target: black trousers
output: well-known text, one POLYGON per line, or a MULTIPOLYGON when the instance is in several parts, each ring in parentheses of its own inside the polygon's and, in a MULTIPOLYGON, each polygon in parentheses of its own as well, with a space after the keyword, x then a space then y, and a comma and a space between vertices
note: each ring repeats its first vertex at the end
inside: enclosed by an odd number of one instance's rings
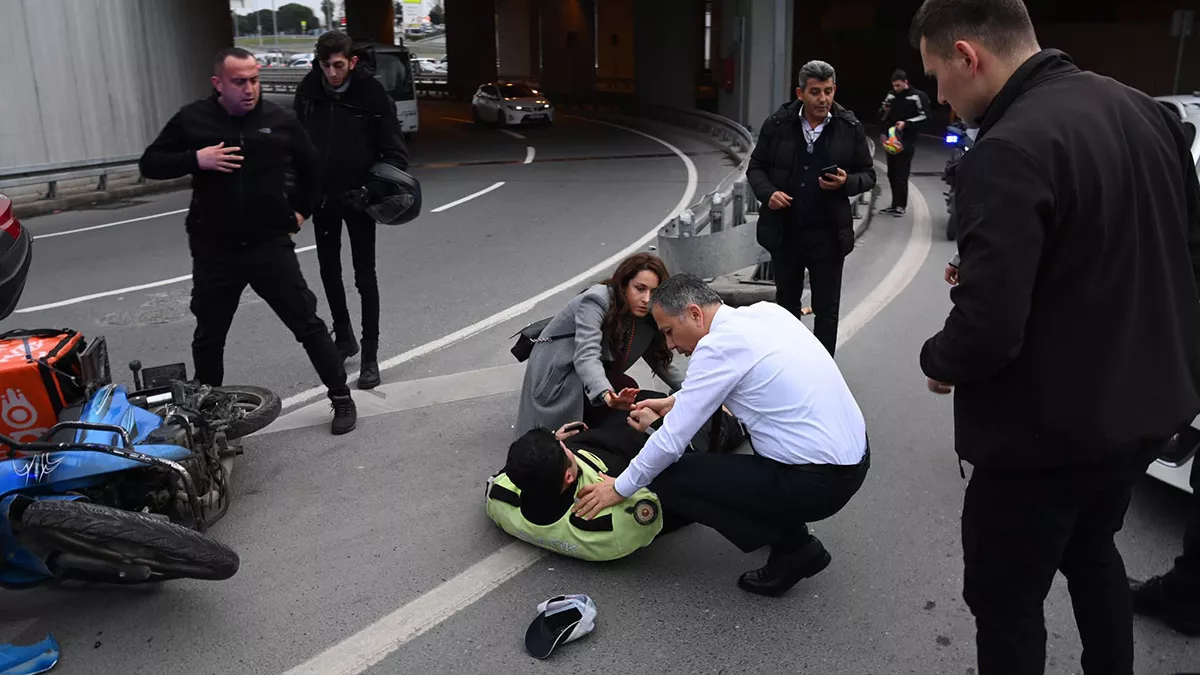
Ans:
POLYGON ((372 218, 348 208, 329 206, 315 210, 313 220, 320 272, 335 330, 348 331, 352 325, 342 275, 341 253, 343 220, 349 235, 355 284, 362 302, 362 339, 377 346, 380 332, 380 297, 376 269, 376 224, 372 218))
POLYGON ((887 171, 892 197, 892 207, 898 207, 907 208, 908 194, 908 185, 915 149, 907 145, 902 153, 887 156, 887 171))
MULTIPOLYGON (((1190 484, 1193 490, 1191 512, 1184 537, 1182 554, 1175 560, 1174 567, 1165 575, 1164 584, 1169 591, 1183 598, 1200 603, 1200 454, 1193 458, 1190 476, 1190 484)), ((1194 444, 1200 441, 1200 432, 1188 426, 1180 434, 1180 444, 1194 444)))
POLYGON ((674 514, 673 529, 689 521, 711 527, 744 552, 752 552, 766 545, 795 551, 813 539, 806 524, 828 518, 841 510, 861 487, 869 469, 869 455, 857 466, 837 469, 838 473, 819 472, 818 468, 784 464, 758 455, 687 453, 663 472, 648 486, 674 514))
POLYGON ((309 289, 303 276, 291 238, 286 236, 263 243, 232 250, 193 249, 193 283, 191 309, 197 321, 192 347, 196 378, 201 383, 216 386, 223 384, 223 355, 226 339, 244 289, 249 285, 283 321, 307 352, 321 380, 332 395, 349 395, 344 367, 325 324, 317 314, 316 297, 309 289))
POLYGON ((814 334, 833 356, 836 350, 844 258, 836 254, 810 257, 792 247, 786 247, 781 255, 772 255, 776 289, 776 302, 800 318, 803 306, 802 299, 806 271, 809 277, 811 289, 811 305, 814 316, 814 334))
POLYGON ((1126 460, 1096 467, 1034 470, 1001 470, 976 467, 967 488, 962 517, 964 557, 964 597, 976 619, 979 675, 1023 675, 1044 673, 1046 632, 1042 607, 1057 570, 1065 575, 1083 647, 1082 666, 1085 675, 1133 673, 1132 599, 1122 559, 1114 542, 1114 535, 1122 528, 1133 486, 1166 442, 1138 447, 1126 460))

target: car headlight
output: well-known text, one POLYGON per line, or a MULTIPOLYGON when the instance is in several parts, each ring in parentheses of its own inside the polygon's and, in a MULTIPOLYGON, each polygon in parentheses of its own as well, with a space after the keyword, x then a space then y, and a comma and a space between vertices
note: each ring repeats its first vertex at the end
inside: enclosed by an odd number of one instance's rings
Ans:
POLYGON ((523 111, 526 110, 525 106, 519 105, 510 105, 509 108, 513 110, 519 111, 523 111))

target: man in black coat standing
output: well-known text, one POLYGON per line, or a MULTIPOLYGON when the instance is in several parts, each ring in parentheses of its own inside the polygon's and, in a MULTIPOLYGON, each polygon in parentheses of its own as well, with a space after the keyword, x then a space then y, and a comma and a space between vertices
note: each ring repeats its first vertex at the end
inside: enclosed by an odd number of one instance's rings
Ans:
POLYGON ((963 504, 964 596, 976 619, 979 675, 1043 673, 1045 658, 1044 601, 1057 570, 1066 576, 1083 647, 1083 672, 1133 674, 1132 603, 1123 562, 1114 542, 1131 498, 1132 487, 1177 429, 1200 413, 1200 305, 1196 302, 1200 267, 1200 188, 1179 117, 1145 94, 1075 66, 1064 52, 1041 49, 1022 0, 925 0, 913 21, 912 36, 929 74, 938 80, 939 96, 979 130, 974 147, 960 162, 956 184, 960 259, 952 309, 942 330, 925 343, 919 358, 931 392, 954 393, 955 443, 959 456, 974 466, 963 504))
POLYGON ((898 69, 891 75, 892 91, 887 94, 880 108, 881 118, 887 127, 895 126, 903 144, 903 150, 896 155, 889 154, 887 158, 887 172, 892 195, 892 204, 880 211, 898 217, 904 215, 907 207, 908 185, 913 160, 921 132, 931 107, 928 96, 923 92, 912 87, 904 70, 898 69))
POLYGON ((358 387, 370 390, 381 383, 378 361, 380 330, 380 298, 376 270, 376 224, 372 218, 347 204, 346 193, 364 187, 371 165, 381 161, 407 171, 408 158, 394 104, 386 90, 368 71, 355 54, 353 42, 346 33, 334 31, 323 34, 316 43, 314 68, 298 86, 294 104, 298 117, 311 136, 319 154, 322 177, 313 218, 321 276, 331 311, 338 350, 343 359, 360 352, 353 331, 342 278, 341 249, 343 220, 349 236, 356 287, 362 302, 362 357, 358 387))
POLYGON ((758 242, 771 254, 777 291, 776 302, 800 318, 805 275, 809 273, 815 334, 831 355, 835 353, 844 257, 855 247, 850 198, 874 188, 877 179, 863 126, 851 112, 835 103, 836 75, 833 66, 822 61, 811 61, 800 68, 796 101, 786 104, 764 121, 747 169, 747 178, 756 198, 767 207, 760 211, 757 227, 758 242))

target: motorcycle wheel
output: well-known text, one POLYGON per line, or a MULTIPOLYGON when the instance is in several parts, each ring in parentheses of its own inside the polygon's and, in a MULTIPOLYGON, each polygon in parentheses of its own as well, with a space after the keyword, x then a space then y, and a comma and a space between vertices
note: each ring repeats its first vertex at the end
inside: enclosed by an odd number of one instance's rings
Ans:
POLYGON ((244 417, 231 424, 227 437, 232 440, 252 434, 268 426, 278 418, 282 409, 281 401, 278 395, 266 388, 250 386, 235 385, 214 388, 219 392, 235 397, 236 405, 244 410, 244 417))
MULTIPOLYGON (((232 549, 204 534, 173 523, 146 515, 83 501, 53 501, 33 501, 20 514, 20 538, 37 540, 59 551, 119 565, 143 566, 151 571, 149 582, 175 578, 189 578, 205 580, 223 580, 232 577, 239 569, 240 559, 232 549)), ((102 576, 90 571, 85 576, 90 580, 100 580, 102 576)), ((119 583, 123 580, 115 569, 111 581, 119 583)))

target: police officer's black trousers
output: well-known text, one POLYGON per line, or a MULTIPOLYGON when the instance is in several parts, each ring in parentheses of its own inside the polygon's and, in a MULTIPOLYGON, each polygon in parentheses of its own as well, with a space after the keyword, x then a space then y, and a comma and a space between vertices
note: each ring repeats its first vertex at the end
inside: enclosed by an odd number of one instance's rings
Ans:
MULTIPOLYGON (((326 326, 317 313, 316 298, 306 284, 290 237, 285 236, 262 243, 235 249, 213 250, 193 249, 193 284, 191 309, 197 321, 192 347, 196 379, 201 383, 216 386, 224 383, 223 355, 226 338, 244 290, 248 284, 283 321, 305 349, 323 384, 329 388, 330 396, 349 395, 343 364, 326 326)), ((270 343, 260 347, 264 353, 274 348, 270 343)))
MULTIPOLYGON (((1200 603, 1200 455, 1196 455, 1192 460, 1190 482, 1193 492, 1191 500, 1191 511, 1184 537, 1182 554, 1176 559, 1174 566, 1165 576, 1165 586, 1168 591, 1188 601, 1200 603)), ((1179 444, 1194 444, 1200 442, 1200 432, 1188 425, 1180 434, 1179 444)))
POLYGON ((777 547, 784 551, 798 550, 813 539, 806 523, 827 519, 842 509, 860 488, 869 469, 869 457, 858 466, 830 468, 829 472, 781 463, 758 455, 699 453, 685 453, 680 459, 662 472, 649 486, 675 517, 672 525, 678 527, 683 520, 710 526, 745 553, 767 546, 777 547))
POLYGON ((1005 470, 976 467, 966 490, 962 518, 964 558, 964 597, 976 619, 979 675, 1040 675, 1045 672, 1046 640, 1043 605, 1057 571, 1065 575, 1083 648, 1081 664, 1085 675, 1133 675, 1133 622, 1132 599, 1123 562, 1113 539, 1121 528, 1134 485, 1164 444, 1166 440, 1132 449, 1123 460, 1088 468, 1072 467, 1032 470, 1005 470))
POLYGON ((887 156, 887 171, 892 197, 892 207, 907 208, 908 194, 908 185, 914 153, 914 149, 907 145, 902 153, 887 156))
POLYGON ((806 271, 809 277, 811 290, 811 306, 814 314, 813 333, 826 348, 831 356, 835 354, 837 338, 844 263, 844 258, 835 254, 829 255, 810 256, 794 247, 786 247, 780 255, 772 257, 776 288, 776 302, 800 318, 803 307, 802 299, 806 271))
POLYGON ((315 210, 313 220, 321 278, 329 306, 335 330, 341 331, 350 330, 351 320, 343 280, 341 253, 343 219, 349 236, 355 285, 362 302, 362 339, 368 345, 377 345, 380 331, 380 297, 376 269, 376 223, 372 218, 347 208, 326 207, 315 210))

